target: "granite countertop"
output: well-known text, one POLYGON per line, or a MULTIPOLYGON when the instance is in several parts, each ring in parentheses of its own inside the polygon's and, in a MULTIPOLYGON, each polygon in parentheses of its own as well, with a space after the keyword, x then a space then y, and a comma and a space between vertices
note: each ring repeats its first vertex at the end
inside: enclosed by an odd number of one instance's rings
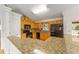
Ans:
POLYGON ((33 29, 35 30, 32 29, 29 31, 34 32, 50 32, 50 30, 41 30, 33 29))
POLYGON ((32 42, 30 40, 30 44, 29 42, 28 44, 29 40, 22 40, 17 37, 13 36, 8 37, 9 39, 19 50, 20 51, 24 54, 28 53, 32 53, 33 49, 32 42))
POLYGON ((67 52, 66 51, 64 40, 61 38, 51 37, 45 41, 37 40, 38 39, 33 39, 29 38, 25 40, 19 39, 19 38, 15 36, 11 36, 9 37, 8 37, 11 42, 24 54, 34 54, 35 52, 33 51, 38 50, 39 50, 46 54, 46 53, 49 54, 63 53, 67 52))

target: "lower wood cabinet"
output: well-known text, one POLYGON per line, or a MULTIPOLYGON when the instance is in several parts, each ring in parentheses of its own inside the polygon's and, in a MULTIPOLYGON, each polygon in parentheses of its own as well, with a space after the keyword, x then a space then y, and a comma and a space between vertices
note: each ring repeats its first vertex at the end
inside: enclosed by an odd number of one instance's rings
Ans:
POLYGON ((33 35, 33 39, 36 39, 36 32, 31 32, 33 33, 32 37, 33 35))
POLYGON ((43 41, 48 39, 50 36, 50 32, 40 32, 40 40, 44 40, 43 41))
POLYGON ((32 37, 33 35, 33 39, 37 39, 42 40, 44 41, 50 37, 50 32, 46 32, 40 31, 42 32, 31 32, 33 33, 32 37))
MULTIPOLYGON (((30 37, 30 38, 42 40, 44 41, 50 37, 50 32, 46 32, 42 31, 40 32, 30 32, 32 33, 32 37, 30 37)), ((22 39, 27 39, 26 35, 27 36, 24 32, 24 34, 22 34, 22 39)))

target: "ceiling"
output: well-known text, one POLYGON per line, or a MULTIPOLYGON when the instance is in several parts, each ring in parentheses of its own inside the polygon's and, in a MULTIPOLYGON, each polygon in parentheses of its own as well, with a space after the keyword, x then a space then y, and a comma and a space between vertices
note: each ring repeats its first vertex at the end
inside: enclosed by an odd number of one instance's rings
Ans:
POLYGON ((62 17, 62 12, 67 9, 71 7, 76 6, 72 4, 47 4, 47 8, 49 8, 49 11, 43 14, 37 14, 37 15, 32 13, 31 10, 32 8, 37 6, 41 4, 7 4, 8 7, 12 8, 13 11, 20 13, 29 17, 30 19, 35 20, 39 20, 50 19, 62 17))

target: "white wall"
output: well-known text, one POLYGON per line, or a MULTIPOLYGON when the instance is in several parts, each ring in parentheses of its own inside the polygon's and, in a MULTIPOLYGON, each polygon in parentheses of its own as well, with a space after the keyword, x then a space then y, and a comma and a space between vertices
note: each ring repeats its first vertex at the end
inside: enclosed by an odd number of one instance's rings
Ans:
POLYGON ((74 21, 79 21, 79 5, 75 6, 71 9, 73 10, 68 11, 72 14, 70 14, 73 22, 74 21))
POLYGON ((65 12, 64 11, 63 16, 64 28, 64 34, 71 34, 72 32, 72 22, 71 15, 69 15, 69 12, 65 12))
MULTIPOLYGON (((72 22, 75 21, 79 21, 79 5, 75 5, 77 6, 74 6, 64 11, 63 12, 63 16, 64 28, 64 32, 65 36, 64 34, 65 39, 66 49, 67 49, 67 53, 75 53, 71 51, 71 47, 73 50, 72 45, 73 42, 71 41, 73 40, 72 31, 72 22)), ((75 51, 75 50, 74 49, 74 51, 75 51)))
POLYGON ((14 35, 20 37, 21 37, 21 17, 22 15, 14 12, 10 12, 10 16, 9 25, 9 32, 10 30, 9 34, 11 35, 14 35))
POLYGON ((4 6, 5 5, 0 5, 0 18, 2 27, 1 36, 1 49, 4 49, 5 52, 7 48, 8 49, 9 46, 7 45, 6 47, 7 36, 9 36, 9 22, 8 24, 9 20, 9 13, 11 10, 11 9, 4 6))
POLYGON ((79 5, 75 5, 77 6, 74 6, 64 11, 63 10, 63 15, 64 27, 64 34, 72 34, 72 22, 75 21, 79 21, 79 5))
MULTIPOLYGON (((20 29, 19 31, 20 27, 20 19, 21 21, 20 17, 22 16, 16 13, 14 13, 10 10, 12 9, 4 6, 5 5, 0 5, 0 18, 2 27, 1 36, 1 49, 3 49, 5 53, 9 53, 11 51, 9 50, 14 48, 12 48, 10 46, 9 41, 7 37, 11 35, 10 32, 13 34, 19 36, 20 34, 20 29), (11 32, 11 31, 12 31, 13 32, 11 32)), ((16 49, 13 50, 14 51, 16 49)))

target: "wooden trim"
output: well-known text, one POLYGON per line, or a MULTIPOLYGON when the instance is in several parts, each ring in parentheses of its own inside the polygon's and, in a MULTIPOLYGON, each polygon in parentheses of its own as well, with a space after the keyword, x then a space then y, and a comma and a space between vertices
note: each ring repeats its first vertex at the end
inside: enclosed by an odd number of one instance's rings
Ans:
POLYGON ((79 21, 74 21, 76 22, 71 22, 74 23, 79 23, 79 21))

